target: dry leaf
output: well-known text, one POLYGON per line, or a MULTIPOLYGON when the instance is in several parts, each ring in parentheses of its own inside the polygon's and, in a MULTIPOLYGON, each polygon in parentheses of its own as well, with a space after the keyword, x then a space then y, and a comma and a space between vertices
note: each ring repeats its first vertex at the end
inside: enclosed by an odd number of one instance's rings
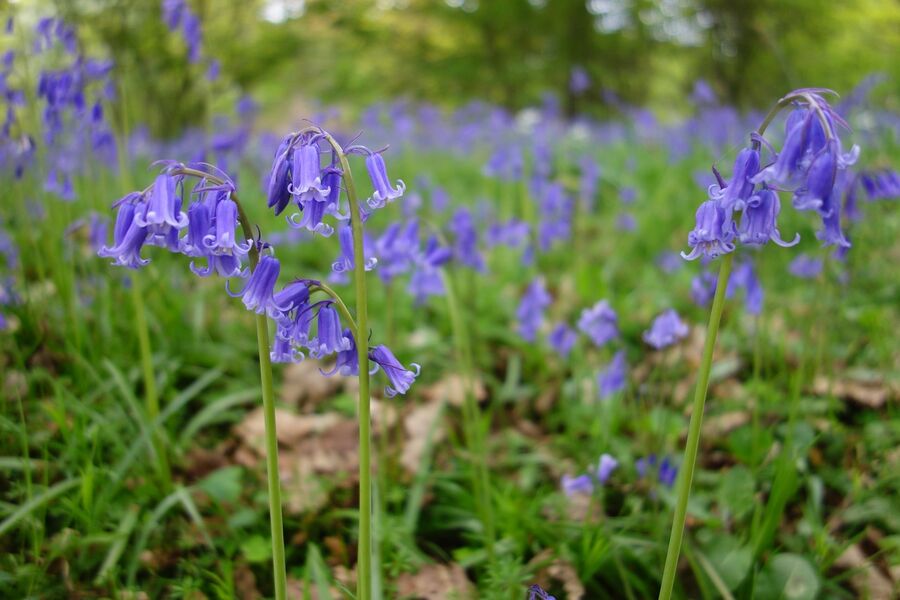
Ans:
MULTIPOLYGON (((423 394, 426 399, 434 401, 445 400, 450 404, 456 407, 461 407, 465 401, 466 387, 466 379, 462 376, 458 374, 451 374, 446 376, 437 382, 423 389, 423 394)), ((481 379, 475 378, 472 389, 475 399, 479 402, 483 401, 487 395, 485 386, 481 379)))
POLYGON ((444 439, 446 435, 446 428, 440 424, 434 426, 435 421, 442 412, 443 400, 433 400, 425 404, 414 407, 404 418, 404 429, 406 436, 400 460, 401 464, 409 473, 413 474, 417 472, 421 463, 428 441, 429 434, 433 429, 431 444, 436 444, 444 439))
POLYGON ((550 581, 554 580, 561 583, 567 599, 572 600, 579 600, 584 598, 585 592, 584 586, 580 581, 572 564, 555 556, 552 550, 546 549, 534 556, 529 564, 539 568, 535 576, 537 583, 547 589, 551 587, 550 581))
POLYGON ((240 563, 236 565, 234 572, 234 584, 237 597, 241 600, 256 600, 262 597, 256 586, 256 580, 253 572, 247 564, 240 563))
POLYGON ((709 416, 704 419, 702 433, 704 439, 719 438, 744 425, 750 421, 750 416, 748 412, 744 411, 735 411, 709 416))
MULTIPOLYGON (((287 582, 287 597, 291 599, 299 599, 306 598, 307 591, 304 581, 288 577, 287 582)), ((312 600, 341 600, 345 597, 335 588, 330 586, 328 596, 324 599, 319 593, 318 585, 311 584, 309 590, 309 597, 312 600)))
POLYGON ((834 563, 838 567, 855 571, 849 581, 860 597, 866 597, 872 600, 889 600, 893 597, 893 586, 890 580, 882 574, 872 562, 867 558, 858 544, 848 547, 834 563))
POLYGON ((404 573, 396 579, 397 594, 398 598, 413 600, 462 600, 474 597, 472 587, 463 570, 458 564, 445 565, 441 564, 424 565, 416 574, 404 573))
POLYGON ((863 406, 874 409, 881 408, 888 399, 896 400, 900 394, 896 385, 891 385, 879 379, 849 379, 835 380, 822 376, 817 376, 813 384, 813 392, 823 396, 832 395, 849 400, 863 406))
POLYGON ((334 396, 344 383, 345 378, 337 374, 330 377, 323 377, 319 369, 324 367, 322 363, 314 359, 306 359, 306 360, 288 365, 284 370, 283 381, 280 392, 281 400, 290 406, 311 408, 334 396))

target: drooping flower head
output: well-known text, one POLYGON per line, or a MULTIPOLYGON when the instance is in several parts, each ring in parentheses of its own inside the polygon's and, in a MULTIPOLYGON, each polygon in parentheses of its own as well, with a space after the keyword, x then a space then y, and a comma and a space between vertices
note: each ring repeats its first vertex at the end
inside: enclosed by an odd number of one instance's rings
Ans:
POLYGON ((288 307, 278 304, 275 300, 274 290, 281 268, 280 262, 274 256, 265 255, 260 258, 259 263, 246 282, 241 291, 235 293, 231 291, 226 282, 226 291, 233 297, 240 297, 247 309, 258 314, 265 314, 272 318, 278 320, 288 307))
POLYGON ((615 354, 610 362, 605 369, 598 374, 597 381, 598 394, 601 399, 605 399, 616 393, 625 389, 627 385, 627 364, 624 350, 620 350, 615 354))
POLYGON ((389 385, 385 387, 385 393, 389 398, 399 394, 402 395, 406 393, 420 372, 420 368, 418 364, 412 363, 412 370, 406 369, 386 346, 382 345, 378 345, 371 348, 368 355, 370 359, 375 365, 383 370, 388 379, 389 385))
POLYGON ((550 304, 551 300, 542 280, 536 278, 528 287, 519 304, 516 314, 519 324, 519 334, 525 340, 530 342, 534 341, 538 330, 542 324, 545 310, 550 304))
POLYGON ((608 454, 605 453, 601 455, 595 474, 598 481, 602 484, 606 482, 618 466, 618 462, 615 458, 608 454))
POLYGON ((577 333, 565 323, 558 323, 549 334, 547 340, 551 346, 562 358, 566 358, 569 354, 577 341, 577 333))

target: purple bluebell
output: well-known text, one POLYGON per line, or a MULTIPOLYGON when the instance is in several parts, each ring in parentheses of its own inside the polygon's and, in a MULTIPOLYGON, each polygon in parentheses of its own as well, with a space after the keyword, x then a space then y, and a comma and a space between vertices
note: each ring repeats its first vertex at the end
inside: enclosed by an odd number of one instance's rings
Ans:
POLYGON ((374 188, 373 195, 367 202, 372 209, 377 209, 382 207, 387 203, 399 198, 405 190, 405 185, 402 180, 397 180, 397 187, 392 187, 388 177, 384 160, 380 153, 370 153, 365 160, 370 179, 374 188))
POLYGON ((555 596, 551 595, 538 585, 533 583, 528 589, 528 593, 529 595, 527 600, 556 600, 555 596))
POLYGON ((617 220, 617 227, 620 231, 624 231, 628 232, 633 231, 637 228, 637 223, 635 217, 631 213, 623 212, 618 215, 617 220))
POLYGON ((565 358, 569 355, 577 340, 577 333, 565 323, 558 323, 549 334, 547 340, 550 345, 561 357, 565 358))
POLYGON ((578 66, 574 66, 570 72, 569 87, 570 91, 574 94, 582 94, 590 89, 591 81, 587 71, 582 67, 578 66))
POLYGON ((768 188, 763 188, 747 200, 738 229, 738 238, 741 243, 753 245, 764 245, 770 240, 781 247, 790 247, 796 245, 800 239, 799 233, 794 238, 790 243, 783 240, 776 221, 780 211, 780 201, 776 192, 768 188))
POLYGON ((216 207, 214 231, 204 237, 203 244, 208 252, 218 255, 231 255, 241 257, 247 255, 252 245, 252 240, 247 240, 242 243, 236 240, 235 230, 238 224, 238 212, 236 203, 227 197, 219 201, 216 207))
POLYGON ((292 150, 291 182, 288 188, 300 207, 305 207, 311 202, 324 202, 331 191, 323 182, 323 174, 317 138, 310 138, 292 150))
POLYGON ((318 314, 316 337, 308 342, 311 356, 321 358, 331 354, 350 349, 351 339, 345 336, 337 310, 328 301, 320 306, 318 314))
POLYGON ((452 256, 451 250, 440 245, 436 237, 431 237, 426 243, 424 249, 413 256, 412 265, 412 271, 408 287, 408 291, 415 299, 417 305, 424 303, 429 296, 443 295, 445 291, 443 280, 439 268, 450 260, 452 256))
POLYGON ((668 487, 672 487, 676 480, 678 472, 677 468, 668 457, 664 457, 659 465, 658 478, 659 482, 668 487))
POLYGON ((673 309, 668 309, 656 317, 652 323, 650 329, 644 332, 643 336, 643 340, 657 350, 665 348, 674 344, 686 337, 689 332, 689 327, 680 318, 677 312, 673 309))
POLYGON ((277 320, 283 315, 286 307, 275 302, 274 295, 274 290, 280 271, 280 262, 273 256, 263 255, 241 291, 236 293, 231 291, 228 283, 226 283, 226 292, 233 297, 240 297, 247 309, 258 314, 266 314, 270 317, 277 320))
POLYGON ((698 306, 705 307, 709 305, 712 301, 714 296, 717 282, 716 274, 706 271, 694 277, 691 284, 691 296, 693 300, 698 306))
POLYGON ((420 369, 419 365, 411 362, 412 370, 408 370, 400 363, 389 349, 383 345, 379 345, 371 348, 368 354, 370 360, 383 370, 389 381, 389 385, 385 387, 385 392, 386 396, 391 397, 405 394, 420 373, 420 369))
POLYGON ((589 475, 585 474, 576 477, 572 477, 568 475, 563 475, 561 479, 561 487, 565 494, 570 497, 576 494, 591 494, 593 491, 593 480, 589 475))
POLYGON ((178 178, 162 173, 157 176, 146 200, 146 209, 135 214, 135 222, 141 227, 146 227, 149 233, 148 244, 166 247, 173 251, 178 251, 177 230, 185 228, 188 224, 188 215, 181 210, 181 199, 177 192, 178 178), (174 248, 172 243, 173 237, 174 233, 174 248))
POLYGON ((800 254, 790 263, 788 269, 791 274, 799 278, 810 279, 817 277, 823 271, 823 263, 822 259, 809 256, 805 254, 800 254))
POLYGON ((484 174, 488 176, 495 177, 504 181, 516 181, 522 179, 524 168, 524 160, 521 148, 516 145, 500 144, 493 153, 484 168, 484 174))
POLYGON ((900 197, 900 174, 892 170, 886 169, 878 171, 867 171, 860 173, 860 179, 862 186, 870 200, 891 199, 900 197))
POLYGON ((374 244, 379 264, 378 273, 383 282, 388 283, 398 276, 409 271, 419 252, 418 220, 412 219, 404 225, 400 223, 394 223, 388 226, 382 234, 376 240, 374 244))
POLYGON ((617 351, 612 359, 603 371, 597 374, 597 383, 598 395, 600 399, 606 399, 616 393, 625 389, 627 385, 627 364, 624 350, 617 351))
POLYGON ((107 238, 109 226, 109 220, 105 217, 93 212, 89 216, 88 233, 89 243, 92 250, 96 253, 105 246, 105 242, 107 238))
MULTIPOLYGON (((341 252, 337 261, 332 263, 332 271, 336 273, 348 272, 354 269, 354 243, 351 225, 348 224, 339 230, 338 235, 341 252)), ((364 235, 363 245, 364 257, 365 262, 364 267, 365 271, 370 271, 376 266, 378 259, 371 255, 371 245, 364 235)))
POLYGON ((279 215, 289 204, 291 197, 289 186, 289 180, 292 162, 292 144, 295 138, 290 134, 282 140, 277 149, 270 172, 267 190, 267 206, 274 209, 275 214, 279 215))
POLYGON ((134 269, 144 266, 149 263, 149 259, 142 259, 140 255, 141 250, 147 239, 148 235, 147 228, 138 223, 136 216, 145 209, 146 205, 142 203, 137 204, 133 201, 141 196, 137 193, 128 195, 120 202, 114 229, 114 238, 113 245, 109 247, 105 246, 98 251, 99 256, 114 259, 113 264, 134 269))
POLYGON ((753 194, 754 184, 750 179, 758 173, 760 162, 759 150, 754 148, 744 148, 739 153, 735 160, 732 173, 732 177, 724 188, 716 185, 710 188, 710 198, 719 201, 721 205, 726 211, 733 210, 742 210, 753 194))
POLYGON ((650 454, 649 456, 635 460, 635 468, 640 478, 646 477, 651 468, 655 467, 657 460, 656 454, 650 454))
POLYGON ((578 322, 578 329, 590 338, 595 346, 601 347, 618 337, 618 316, 606 300, 600 300, 591 308, 583 310, 578 322))
POLYGON ((357 348, 354 337, 350 329, 348 328, 343 330, 343 336, 351 342, 346 350, 339 350, 336 355, 336 359, 334 367, 329 371, 319 370, 322 374, 329 377, 337 373, 343 376, 355 376, 359 374, 359 366, 357 348))
POLYGON ((301 361, 305 358, 302 352, 296 350, 292 344, 290 339, 279 335, 276 335, 273 341, 272 348, 270 352, 270 360, 274 363, 296 363, 301 361))
POLYGON ((619 464, 615 458, 608 454, 604 453, 600 457, 595 474, 597 480, 602 484, 606 483, 619 464))
POLYGON ((726 297, 732 297, 738 289, 743 289, 745 294, 745 307, 748 314, 757 315, 761 313, 763 300, 763 290, 756 275, 751 260, 745 260, 736 265, 729 278, 729 282, 726 291, 726 297))
POLYGON ((820 153, 814 160, 808 170, 806 183, 804 187, 794 193, 792 204, 796 210, 817 210, 821 209, 834 188, 837 166, 836 158, 833 148, 833 144, 829 144, 829 149, 820 153))
POLYGON ((718 100, 715 92, 707 81, 703 79, 698 79, 693 86, 691 96, 692 101, 699 106, 709 106, 717 104, 718 100))
POLYGON ((600 168, 595 160, 590 155, 584 155, 580 163, 580 174, 579 191, 583 209, 587 213, 593 212, 598 184, 600 177, 600 168))
POLYGON ((694 260, 702 256, 713 258, 734 251, 735 226, 730 216, 730 211, 726 211, 717 200, 708 200, 700 205, 696 212, 696 227, 689 233, 688 244, 691 249, 690 253, 680 253, 685 260, 694 260))
POLYGON ((801 170, 801 162, 804 157, 809 141, 809 133, 813 117, 806 111, 795 111, 791 116, 796 118, 793 122, 789 117, 788 123, 789 127, 781 150, 772 164, 764 168, 750 179, 754 184, 763 183, 783 187, 789 187, 799 178, 801 170))
POLYGON ((620 201, 625 204, 631 204, 635 202, 637 195, 637 190, 630 186, 623 186, 619 191, 620 201))
POLYGON ((537 332, 542 324, 545 310, 551 303, 551 299, 541 279, 535 279, 527 288, 517 309, 516 315, 519 324, 518 328, 519 334, 525 341, 531 342, 535 340, 537 332))
POLYGON ((524 246, 527 242, 529 237, 530 227, 528 223, 518 220, 512 219, 505 222, 497 222, 489 225, 485 234, 486 243, 490 247, 500 246, 501 245, 513 248, 524 246))
POLYGON ((679 258, 677 253, 669 251, 663 251, 657 258, 656 263, 664 273, 671 274, 680 270, 683 264, 679 258))
POLYGON ((480 272, 485 271, 485 261, 478 248, 478 233, 475 227, 475 223, 471 213, 467 208, 461 207, 452 216, 448 225, 454 236, 453 254, 455 259, 461 264, 480 272))

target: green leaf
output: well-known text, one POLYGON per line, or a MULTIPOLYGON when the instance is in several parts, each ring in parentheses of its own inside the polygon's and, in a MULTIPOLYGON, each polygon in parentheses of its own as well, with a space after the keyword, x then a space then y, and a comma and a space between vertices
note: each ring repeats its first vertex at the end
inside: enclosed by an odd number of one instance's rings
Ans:
POLYGON ((272 555, 271 545, 268 539, 258 535, 254 535, 241 544, 241 552, 248 561, 252 563, 261 563, 269 561, 272 555))
POLYGON ((756 504, 754 496, 755 484, 752 474, 748 469, 742 466, 735 466, 724 474, 720 483, 719 494, 719 502, 731 512, 735 517, 740 518, 752 510, 756 504))
POLYGON ((207 493, 211 498, 220 503, 233 503, 237 501, 242 490, 242 482, 243 468, 235 465, 222 468, 215 471, 202 480, 197 484, 197 488, 207 493))
POLYGON ((760 574, 754 597, 778 600, 815 600, 820 587, 820 582, 817 574, 808 560, 799 555, 793 554, 779 554, 773 558, 760 574))

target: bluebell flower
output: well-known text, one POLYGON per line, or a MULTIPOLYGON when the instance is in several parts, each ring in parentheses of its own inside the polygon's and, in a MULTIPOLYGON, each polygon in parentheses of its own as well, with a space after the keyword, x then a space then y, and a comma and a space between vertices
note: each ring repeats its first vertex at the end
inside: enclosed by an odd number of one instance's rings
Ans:
POLYGON ((716 274, 706 271, 693 278, 691 285, 691 295, 694 302, 699 306, 706 307, 712 302, 715 292, 717 281, 716 274))
POLYGON ((676 466, 670 461, 669 457, 664 457, 659 466, 658 477, 659 482, 668 487, 672 487, 676 481, 678 470, 676 466))
POLYGON ((481 272, 485 269, 484 259, 478 249, 478 234, 471 212, 463 206, 450 218, 449 227, 454 234, 454 256, 459 263, 481 272))
POLYGON ((115 259, 112 264, 134 269, 144 266, 149 263, 149 259, 142 259, 140 255, 141 250, 148 237, 147 228, 139 224, 136 216, 147 207, 144 203, 137 204, 132 201, 141 194, 129 194, 119 205, 116 221, 114 227, 114 241, 111 247, 104 246, 98 252, 98 256, 115 259))
POLYGON ((657 460, 656 454, 650 454, 649 456, 635 460, 635 468, 640 478, 642 478, 647 475, 650 468, 655 467, 657 460))
POLYGON ((790 187, 801 175, 801 162, 805 155, 809 142, 809 133, 813 117, 808 111, 795 111, 791 116, 796 118, 793 122, 789 117, 787 124, 788 130, 781 150, 772 164, 764 168, 751 178, 753 184, 764 183, 778 187, 790 187))
POLYGON ((408 370, 400 363, 389 349, 383 345, 379 345, 371 348, 368 354, 370 360, 383 370, 389 381, 389 385, 385 387, 385 392, 386 396, 391 397, 405 394, 420 373, 420 369, 419 365, 411 362, 412 370, 408 370))
POLYGON ((575 94, 582 94, 590 88, 591 82, 590 78, 586 70, 582 67, 578 66, 574 66, 570 72, 569 87, 570 91, 575 94))
POLYGON ((540 218, 537 226, 539 243, 541 250, 548 251, 554 242, 568 240, 571 234, 571 224, 573 208, 572 200, 565 193, 561 184, 555 182, 537 186, 541 191, 540 195, 540 218))
POLYGON ((292 156, 291 182, 288 188, 300 207, 304 208, 311 202, 324 202, 331 190, 323 184, 323 174, 321 165, 320 152, 316 138, 311 138, 293 149, 292 156))
POLYGON ((528 287, 520 302, 516 314, 519 324, 519 334, 525 340, 532 343, 535 339, 536 334, 542 323, 545 309, 550 305, 551 299, 540 279, 535 279, 528 287))
POLYGON ((624 350, 617 351, 605 369, 597 374, 597 386, 600 399, 605 399, 625 389, 627 385, 627 364, 624 350))
POLYGON ((747 200, 738 229, 738 237, 741 243, 756 245, 764 245, 770 240, 782 247, 790 247, 796 245, 800 239, 799 234, 795 234, 794 240, 787 242, 782 239, 776 222, 780 211, 780 201, 776 192, 768 188, 764 188, 747 200))
POLYGON ((289 189, 289 180, 292 162, 292 145, 294 137, 290 134, 282 140, 275 154, 270 172, 267 190, 267 206, 274 209, 276 215, 280 215, 290 202, 291 196, 289 189))
POLYGON ((598 481, 602 484, 606 483, 613 472, 617 468, 619 463, 615 458, 608 454, 605 453, 601 455, 595 475, 598 481))
POLYGON ((528 589, 529 596, 527 600, 556 600, 556 598, 548 593, 544 590, 537 584, 532 584, 528 589))
POLYGON ((581 173, 579 186, 581 199, 585 212, 589 213, 593 211, 594 207, 594 201, 597 194, 597 188, 600 177, 600 169, 596 162, 591 156, 584 155, 580 163, 581 173))
POLYGON ((563 475, 561 479, 561 486, 564 492, 568 496, 572 496, 576 494, 589 494, 593 493, 593 479, 588 475, 581 475, 576 477, 572 477, 568 475, 563 475))
POLYGON ((442 265, 449 261, 452 256, 450 249, 439 245, 437 237, 433 237, 428 240, 423 251, 415 255, 413 259, 413 268, 408 287, 408 291, 416 300, 416 304, 421 304, 430 296, 443 295, 445 291, 444 284, 439 269, 442 265))
POLYGON ((579 330, 590 338, 595 346, 602 347, 610 341, 618 337, 619 333, 617 324, 618 320, 617 315, 606 300, 601 300, 589 309, 584 309, 581 314, 578 323, 579 330))
POLYGON ((745 307, 748 314, 757 315, 761 313, 763 300, 763 290, 756 275, 751 261, 745 260, 736 265, 729 278, 728 285, 726 289, 726 297, 732 297, 738 289, 743 289, 745 293, 745 307))
POLYGON ((305 279, 301 279, 292 282, 284 286, 281 291, 274 294, 274 298, 275 304, 282 307, 285 312, 301 310, 306 308, 309 305, 310 295, 309 285, 314 282, 305 279))
POLYGON ((236 293, 231 291, 228 283, 226 282, 226 292, 233 297, 240 297, 247 309, 258 314, 266 314, 277 321, 287 308, 276 303, 274 297, 274 290, 280 271, 280 262, 273 256, 263 255, 241 291, 236 293))
MULTIPOLYGON (((332 270, 336 273, 348 272, 354 270, 354 245, 352 229, 349 224, 339 230, 338 235, 341 253, 337 261, 332 263, 332 270)), ((364 257, 365 261, 364 266, 365 271, 369 271, 373 269, 379 260, 371 255, 371 243, 367 243, 367 237, 364 235, 363 244, 364 257)))
POLYGON ((488 246, 493 247, 502 245, 513 248, 524 246, 528 240, 530 231, 530 227, 528 223, 521 221, 512 219, 505 222, 498 222, 490 224, 485 233, 485 239, 488 246))
POLYGON ((236 202, 227 197, 218 202, 215 214, 215 223, 214 232, 207 234, 203 239, 203 245, 209 253, 219 255, 232 255, 238 257, 247 256, 252 245, 252 240, 247 240, 243 243, 237 242, 235 232, 238 222, 238 214, 236 202))
POLYGON ((718 201, 708 200, 700 205, 696 212, 696 226, 688 235, 688 244, 692 250, 689 254, 682 252, 682 257, 687 260, 693 260, 702 256, 713 258, 734 251, 735 226, 730 216, 730 211, 726 211, 718 201))
POLYGON ((618 229, 621 231, 627 232, 634 231, 637 227, 637 222, 634 216, 631 213, 623 212, 618 215, 616 224, 618 229))
POLYGON ((520 146, 503 144, 496 148, 484 168, 484 174, 488 176, 495 177, 507 181, 515 181, 522 179, 524 168, 524 160, 520 146))
POLYGON ((819 258, 811 257, 805 254, 800 254, 791 262, 788 269, 791 274, 799 278, 810 279, 817 277, 822 272, 823 266, 823 261, 819 258))
POLYGON ((860 181, 867 195, 870 200, 889 199, 900 197, 900 174, 892 170, 886 169, 878 171, 868 171, 860 173, 860 181))
POLYGON ((349 327, 343 331, 343 336, 351 342, 346 350, 338 350, 334 367, 329 371, 319 370, 322 374, 329 377, 337 373, 343 376, 355 376, 359 374, 359 366, 357 348, 354 337, 349 327))
POLYGON ((366 165, 374 190, 372 197, 368 201, 369 206, 373 209, 377 209, 394 200, 402 195, 405 189, 405 185, 402 180, 398 180, 396 189, 392 187, 386 171, 386 167, 382 156, 378 153, 371 153, 365 158, 366 165))
POLYGON ((165 247, 172 251, 178 251, 178 230, 185 228, 188 224, 188 215, 181 210, 181 199, 177 192, 178 179, 162 172, 155 180, 146 200, 146 209, 135 213, 135 222, 141 227, 147 228, 149 235, 147 244, 165 247))
POLYGON ((754 184, 750 179, 758 173, 760 162, 759 150, 752 148, 745 148, 739 152, 735 160, 732 177, 726 187, 714 186, 710 189, 710 198, 719 201, 724 210, 742 210, 753 194, 754 184))
POLYGON ((318 358, 322 358, 333 353, 349 349, 351 344, 350 339, 344 335, 344 331, 341 325, 340 318, 337 311, 329 301, 319 307, 317 323, 317 332, 316 337, 308 342, 311 356, 318 358))
POLYGON ((687 336, 689 329, 687 325, 682 321, 677 313, 674 309, 668 309, 656 317, 652 323, 650 329, 644 332, 643 337, 644 341, 658 350, 672 345, 687 336))
POLYGON ((301 361, 305 358, 302 352, 295 349, 289 338, 276 335, 270 353, 270 358, 273 363, 296 363, 301 361))
POLYGON ((792 204, 796 210, 816 210, 821 209, 827 198, 833 190, 837 171, 837 164, 832 142, 827 150, 820 153, 812 163, 808 171, 806 185, 794 193, 792 204))
POLYGON ((180 252, 186 256, 191 257, 199 257, 206 256, 208 252, 204 241, 212 229, 212 222, 209 208, 207 204, 201 201, 191 203, 188 209, 188 222, 187 235, 179 240, 179 244, 180 252))
POLYGON ((549 334, 547 339, 552 348, 562 357, 565 358, 569 355, 577 340, 577 333, 565 323, 558 323, 549 334))
POLYGON ((675 273, 681 268, 683 263, 679 260, 679 256, 677 253, 669 251, 663 251, 657 258, 657 264, 664 273, 669 274, 675 273))
POLYGON ((404 226, 400 223, 394 223, 388 226, 382 234, 376 240, 374 244, 379 263, 378 275, 386 284, 409 270, 419 251, 418 220, 412 219, 404 226))

